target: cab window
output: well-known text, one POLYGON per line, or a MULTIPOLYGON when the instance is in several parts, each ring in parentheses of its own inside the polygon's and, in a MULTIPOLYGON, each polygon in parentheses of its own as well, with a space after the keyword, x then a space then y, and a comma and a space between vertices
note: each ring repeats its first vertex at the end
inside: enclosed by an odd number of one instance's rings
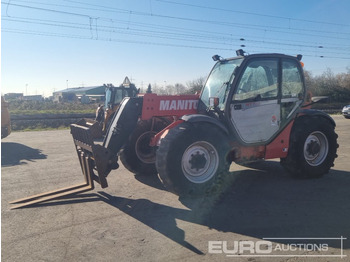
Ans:
POLYGON ((287 122, 303 101, 304 95, 304 89, 302 77, 300 70, 300 66, 298 65, 299 61, 284 59, 282 62, 282 72, 281 93, 282 97, 281 102, 281 119, 282 123, 287 122))
POLYGON ((114 104, 118 104, 123 100, 124 96, 123 97, 124 90, 122 89, 117 89, 115 93, 115 95, 114 104))
POLYGON ((296 61, 290 61, 283 61, 282 64, 282 99, 285 98, 298 98, 303 97, 303 88, 301 76, 296 61))
POLYGON ((238 87, 232 100, 239 101, 255 101, 272 99, 276 98, 277 100, 278 90, 277 80, 278 74, 278 63, 277 59, 259 59, 250 62, 247 66, 238 84, 238 87))

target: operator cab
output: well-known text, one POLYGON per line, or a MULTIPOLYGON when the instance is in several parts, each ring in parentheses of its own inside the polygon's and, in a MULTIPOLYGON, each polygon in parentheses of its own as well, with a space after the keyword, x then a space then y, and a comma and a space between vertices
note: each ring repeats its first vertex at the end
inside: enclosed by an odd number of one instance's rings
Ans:
POLYGON ((294 57, 281 54, 263 54, 245 55, 243 51, 239 49, 237 57, 227 59, 223 59, 217 55, 212 58, 217 61, 210 74, 202 91, 201 98, 201 102, 210 110, 218 112, 232 130, 241 143, 248 145, 253 145, 266 144, 274 139, 279 132, 292 120, 301 104, 304 102, 305 93, 304 79, 300 55, 294 57))
POLYGON ((112 108, 120 104, 122 100, 126 97, 135 97, 139 92, 139 91, 134 84, 133 84, 129 81, 128 77, 126 77, 123 83, 118 87, 116 87, 111 84, 106 85, 106 93, 105 108, 112 108))

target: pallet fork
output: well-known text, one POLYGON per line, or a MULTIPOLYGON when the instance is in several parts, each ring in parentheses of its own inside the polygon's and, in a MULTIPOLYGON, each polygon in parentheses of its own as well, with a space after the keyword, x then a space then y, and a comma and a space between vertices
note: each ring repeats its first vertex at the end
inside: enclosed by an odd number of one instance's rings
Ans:
POLYGON ((71 132, 81 167, 85 182, 74 186, 67 187, 52 191, 35 195, 10 202, 12 204, 17 204, 10 208, 12 209, 20 208, 63 197, 88 191, 94 189, 94 181, 99 183, 103 189, 108 186, 106 178, 110 171, 119 167, 118 160, 118 153, 128 139, 131 131, 135 129, 138 120, 141 113, 142 103, 142 97, 133 98, 127 97, 124 98, 115 115, 102 145, 94 143, 93 139, 99 137, 99 132, 96 132, 98 122, 84 119, 75 124, 70 125, 71 132))
MULTIPOLYGON (((27 197, 10 202, 10 204, 17 204, 11 207, 11 209, 15 209, 29 206, 40 203, 83 192, 89 191, 94 189, 94 181, 98 182, 103 189, 108 186, 106 178, 111 169, 111 165, 112 153, 106 148, 98 144, 94 144, 91 130, 88 126, 84 126, 76 124, 72 124, 70 127, 79 160, 84 178, 85 182, 80 184, 51 191, 27 197), (97 175, 93 172, 97 170, 97 175)), ((117 162, 114 163, 114 168, 116 168, 117 162)))

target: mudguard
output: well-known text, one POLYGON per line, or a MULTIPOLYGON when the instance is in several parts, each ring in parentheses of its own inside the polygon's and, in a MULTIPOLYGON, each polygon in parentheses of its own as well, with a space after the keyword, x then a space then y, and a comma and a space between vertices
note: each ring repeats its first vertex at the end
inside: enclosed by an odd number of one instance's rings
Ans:
POLYGON ((186 115, 181 117, 180 119, 186 122, 193 123, 205 122, 208 123, 212 124, 218 127, 226 134, 227 134, 228 136, 229 132, 227 128, 223 123, 216 119, 212 117, 206 115, 198 114, 193 114, 189 115, 186 115))
POLYGON ((313 109, 300 109, 298 112, 297 118, 305 115, 312 116, 319 116, 324 118, 331 122, 334 127, 336 126, 336 124, 333 118, 326 113, 325 112, 313 109))

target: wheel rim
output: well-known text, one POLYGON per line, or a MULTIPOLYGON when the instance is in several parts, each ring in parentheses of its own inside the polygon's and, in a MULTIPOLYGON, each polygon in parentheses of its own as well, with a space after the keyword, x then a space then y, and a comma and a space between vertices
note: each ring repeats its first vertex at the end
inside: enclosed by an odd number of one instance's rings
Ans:
POLYGON ((215 174, 218 168, 219 164, 219 157, 217 151, 214 146, 207 142, 203 141, 199 141, 190 145, 185 151, 182 157, 182 170, 186 178, 190 181, 194 183, 203 183, 211 179, 215 174))
POLYGON ((316 131, 316 132, 311 133, 307 138, 304 144, 304 155, 305 159, 309 165, 313 166, 317 166, 323 163, 326 158, 328 154, 328 152, 329 146, 327 137, 321 132, 320 131, 316 131))
POLYGON ((149 145, 151 140, 154 136, 157 133, 153 131, 149 131, 142 134, 137 140, 135 144, 135 151, 138 158, 144 163, 148 164, 155 163, 156 157, 155 149, 149 145))

